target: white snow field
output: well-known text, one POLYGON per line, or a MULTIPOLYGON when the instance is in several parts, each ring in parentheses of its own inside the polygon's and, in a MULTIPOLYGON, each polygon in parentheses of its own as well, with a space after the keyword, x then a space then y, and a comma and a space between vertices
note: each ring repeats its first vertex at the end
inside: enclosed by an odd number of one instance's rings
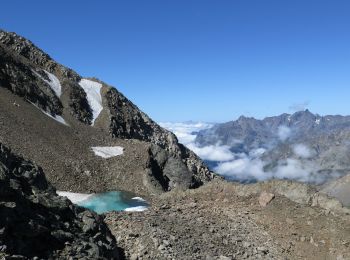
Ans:
POLYGON ((72 203, 76 204, 78 203, 86 200, 93 196, 95 194, 91 194, 75 193, 62 191, 58 191, 56 192, 59 196, 63 196, 68 198, 72 203))
POLYGON ((93 126, 96 119, 99 115, 103 109, 102 102, 102 98, 100 93, 101 87, 102 89, 102 84, 91 80, 85 79, 81 79, 80 83, 79 84, 84 90, 87 96, 87 100, 89 104, 93 114, 92 124, 93 126))
POLYGON ((109 158, 121 155, 124 153, 124 148, 119 146, 113 146, 111 147, 91 147, 93 151, 95 154, 96 155, 103 158, 109 158))
POLYGON ((56 97, 60 97, 62 93, 62 88, 60 82, 57 77, 53 74, 45 70, 44 71, 47 75, 48 76, 50 81, 47 80, 40 75, 40 74, 33 70, 34 73, 45 82, 46 82, 55 93, 58 96, 56 97))

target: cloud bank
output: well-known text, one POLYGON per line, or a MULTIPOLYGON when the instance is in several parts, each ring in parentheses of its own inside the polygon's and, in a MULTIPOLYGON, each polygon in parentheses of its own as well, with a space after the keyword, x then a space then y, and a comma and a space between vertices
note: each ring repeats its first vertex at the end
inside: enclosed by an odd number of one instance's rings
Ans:
POLYGON ((303 144, 295 144, 293 148, 293 152, 299 157, 307 159, 307 158, 311 158, 315 155, 313 151, 310 148, 303 144))
POLYGON ((277 133, 279 138, 281 141, 285 141, 290 137, 291 133, 291 129, 289 127, 285 126, 280 126, 278 129, 278 133, 277 133))
MULTIPOLYGON (((329 176, 325 176, 318 173, 319 168, 309 159, 315 156, 315 152, 303 144, 297 144, 291 147, 293 152, 292 157, 277 161, 272 164, 265 161, 261 158, 267 150, 263 148, 253 149, 247 153, 235 153, 231 151, 229 146, 217 144, 201 147, 195 143, 196 134, 199 130, 211 128, 214 124, 188 122, 190 123, 160 123, 161 126, 175 133, 180 141, 205 161, 212 165, 211 170, 223 176, 227 179, 237 181, 244 183, 269 180, 270 179, 287 179, 317 184, 324 183, 329 176)), ((286 126, 281 126, 277 131, 276 135, 281 142, 285 142, 292 134, 292 130, 286 126)))

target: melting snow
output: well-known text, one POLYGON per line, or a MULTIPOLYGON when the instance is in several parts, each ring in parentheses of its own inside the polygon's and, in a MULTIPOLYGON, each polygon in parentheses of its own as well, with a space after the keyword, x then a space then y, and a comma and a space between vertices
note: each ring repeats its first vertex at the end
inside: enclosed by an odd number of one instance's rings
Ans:
POLYGON ((40 74, 33 70, 34 73, 45 82, 48 84, 58 97, 60 97, 62 92, 62 88, 60 82, 56 76, 49 72, 45 70, 44 71, 47 75, 49 77, 49 81, 42 77, 40 74))
POLYGON ((147 201, 140 197, 133 197, 132 200, 136 200, 141 202, 145 202, 147 201))
POLYGON ((49 113, 45 111, 40 108, 35 104, 31 102, 29 102, 42 112, 46 115, 58 122, 67 126, 69 126, 69 124, 65 121, 63 117, 58 115, 53 116, 49 113))
POLYGON ((112 147, 92 147, 92 149, 95 154, 95 155, 99 156, 103 158, 109 158, 121 155, 124 153, 124 148, 119 146, 116 146, 112 147))
POLYGON ((94 195, 95 194, 89 194, 75 193, 62 191, 58 191, 56 192, 59 196, 63 196, 68 198, 71 202, 75 204, 86 200, 94 195))
POLYGON ((144 211, 148 209, 146 206, 135 206, 137 207, 132 207, 124 209, 124 211, 129 212, 140 212, 144 211))
POLYGON ((92 125, 94 125, 94 122, 99 115, 100 113, 103 109, 102 102, 102 98, 100 93, 101 87, 102 89, 102 84, 97 82, 86 79, 82 79, 79 83, 79 84, 84 90, 87 96, 87 100, 89 104, 93 114, 92 125))

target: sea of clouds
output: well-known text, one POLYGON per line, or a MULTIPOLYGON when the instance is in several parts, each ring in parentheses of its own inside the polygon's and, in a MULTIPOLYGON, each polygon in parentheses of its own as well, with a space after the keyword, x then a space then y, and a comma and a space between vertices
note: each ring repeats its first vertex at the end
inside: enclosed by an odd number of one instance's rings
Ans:
MULTIPOLYGON (((324 183, 329 176, 324 176, 318 173, 319 167, 313 162, 312 158, 316 155, 315 151, 303 144, 296 144, 292 146, 293 155, 288 158, 274 162, 274 167, 267 167, 270 162, 267 162, 262 159, 263 154, 269 151, 264 148, 253 149, 247 153, 235 153, 231 151, 229 146, 219 144, 200 147, 195 141, 198 131, 210 128, 215 124, 199 122, 173 123, 168 122, 166 123, 160 123, 161 126, 173 132, 178 138, 180 142, 193 151, 203 160, 207 163, 212 170, 228 179, 245 183, 274 179, 287 179, 317 184, 324 183)), ((293 134, 291 129, 286 126, 282 126, 277 130, 276 137, 281 142, 285 142, 293 134)), ((275 149, 272 145, 268 150, 275 149)))

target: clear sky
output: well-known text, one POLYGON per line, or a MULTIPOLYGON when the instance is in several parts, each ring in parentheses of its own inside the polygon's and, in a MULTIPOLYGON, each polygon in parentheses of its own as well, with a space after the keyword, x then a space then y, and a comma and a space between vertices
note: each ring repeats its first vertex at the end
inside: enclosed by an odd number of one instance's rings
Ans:
POLYGON ((8 31, 14 31, 30 39, 59 62, 75 70, 84 76, 95 76, 116 87, 148 114, 157 121, 175 121, 196 120, 220 122, 235 119, 241 114, 260 118, 307 107, 313 112, 323 114, 350 114, 350 1, 330 0, 147 0, 104 1, 100 0, 40 1, 8 0, 1 3, 0 27, 8 31))

